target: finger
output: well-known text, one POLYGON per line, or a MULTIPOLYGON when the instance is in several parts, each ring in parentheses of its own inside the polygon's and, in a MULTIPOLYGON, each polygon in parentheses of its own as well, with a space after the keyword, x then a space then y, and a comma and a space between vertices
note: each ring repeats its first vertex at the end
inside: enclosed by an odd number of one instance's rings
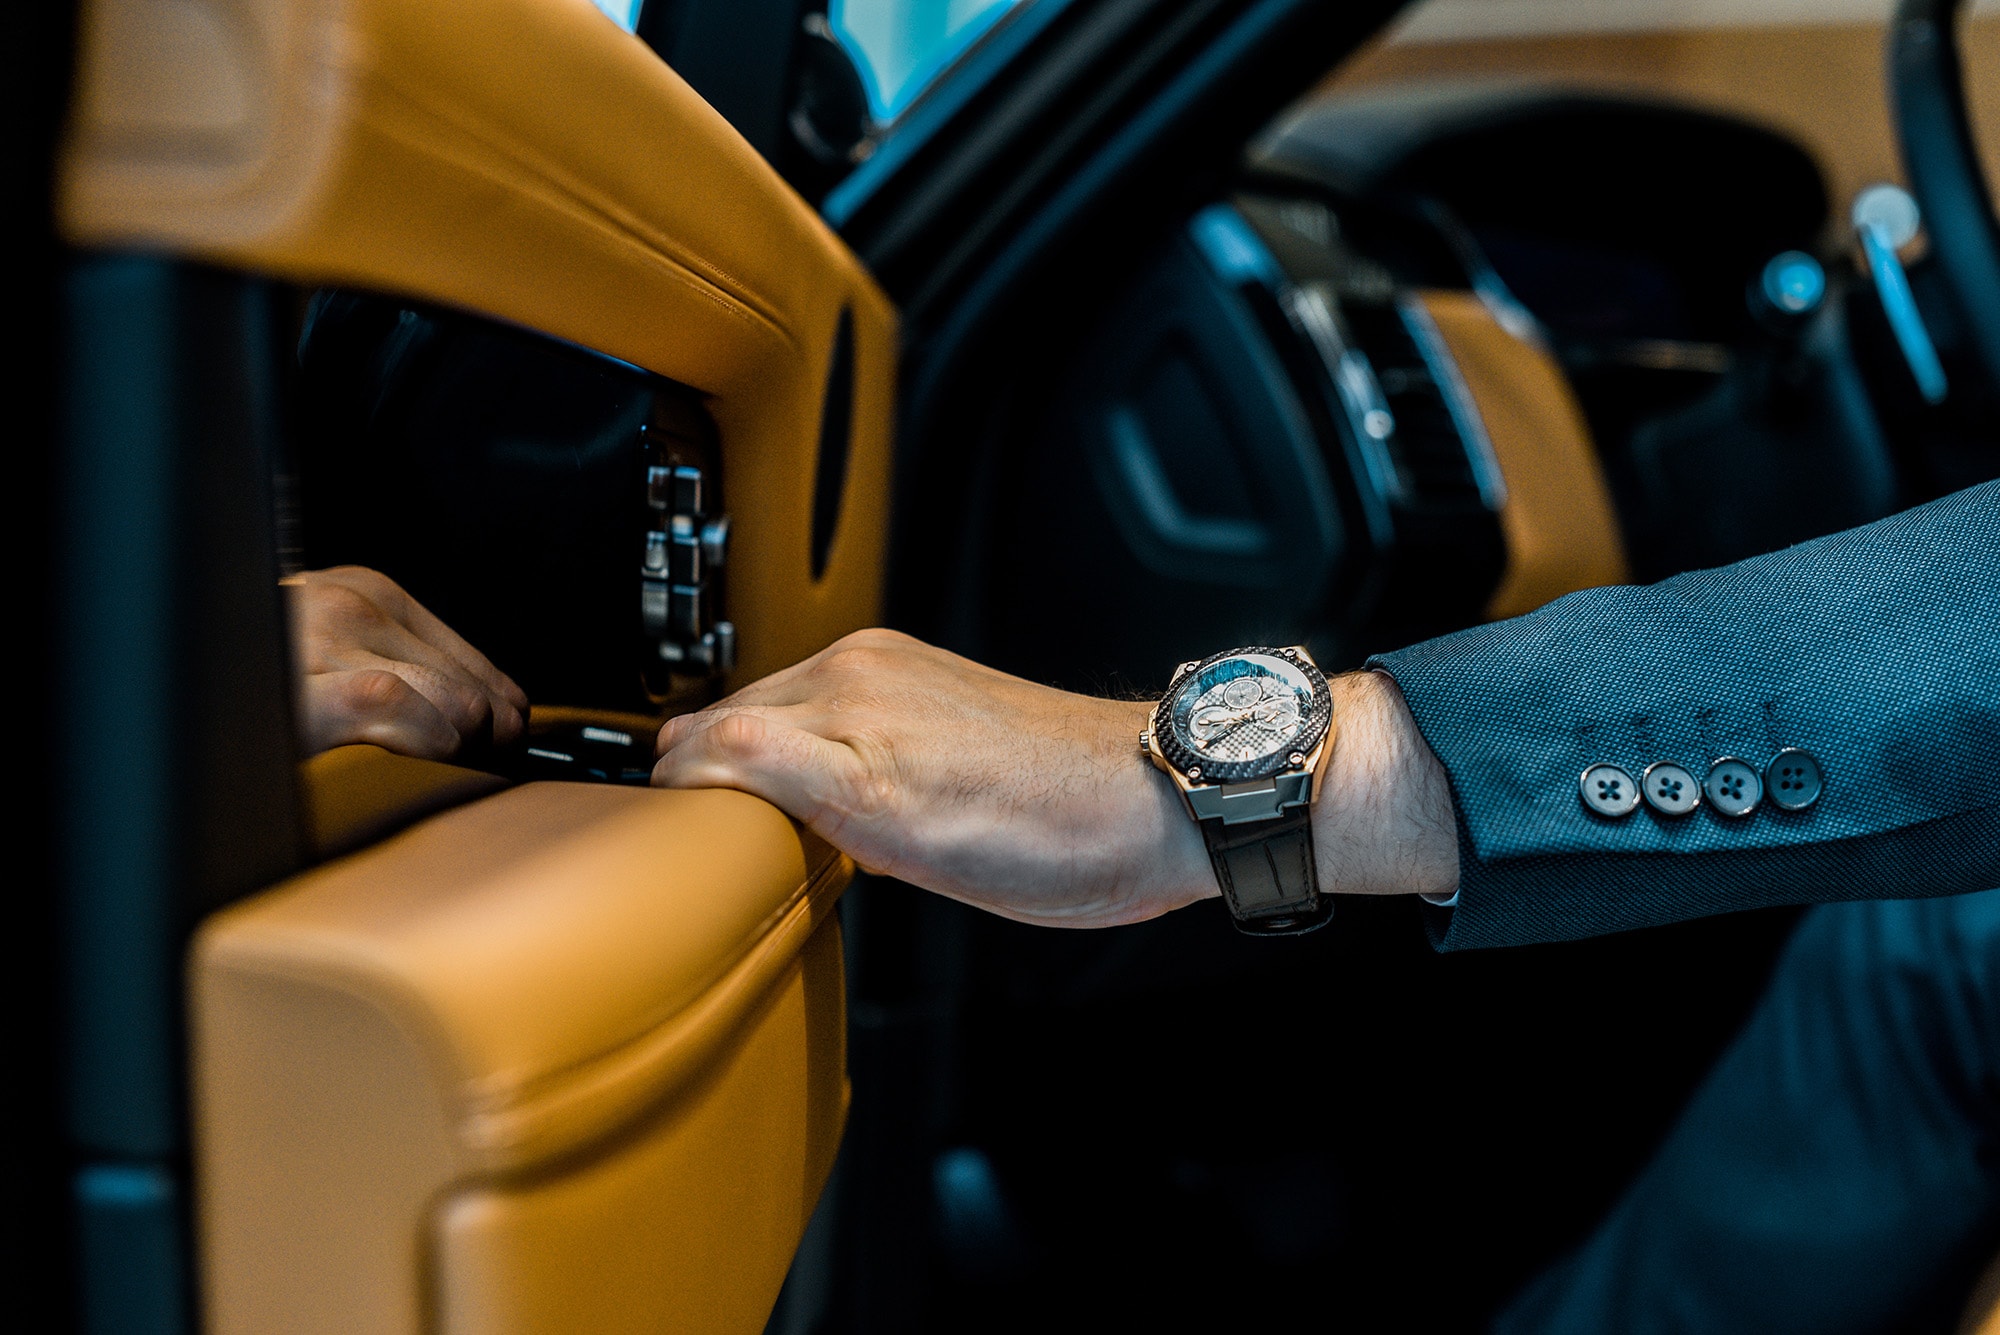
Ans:
POLYGON ((777 706, 801 703, 813 694, 813 672, 833 649, 829 648, 749 683, 717 702, 710 709, 749 705, 777 706))
POLYGON ((407 593, 403 593, 406 624, 424 640, 437 647, 461 667, 486 686, 495 697, 522 712, 529 708, 529 700, 524 690, 474 646, 407 593))
POLYGON ((305 675, 300 684, 299 716, 304 748, 309 755, 340 745, 367 742, 404 755, 443 760, 458 751, 461 735, 430 700, 396 673, 376 668, 305 675))
MULTIPOLYGON (((337 567, 316 573, 323 578, 363 596, 432 649, 480 683, 495 700, 523 713, 530 704, 525 692, 481 652, 390 577, 364 567, 337 567)), ((496 718, 505 711, 496 709, 496 718)))
POLYGON ((524 721, 519 710, 439 648, 421 638, 365 592, 331 580, 332 586, 317 593, 316 623, 310 655, 314 666, 323 671, 382 669, 394 672, 431 701, 464 737, 492 729, 496 741, 509 741, 523 730, 524 721))
POLYGON ((881 672, 891 663, 905 669, 919 659, 950 658, 948 654, 900 632, 876 627, 851 633, 805 659, 740 688, 717 704, 777 706, 805 703, 828 692, 830 681, 853 676, 858 666, 866 664, 881 672))
POLYGON ((849 795, 858 777, 858 760, 848 748, 767 715, 745 710, 732 712, 685 738, 656 763, 651 780, 654 786, 673 788, 725 787, 753 793, 813 827, 824 836, 834 841, 853 813, 854 804, 849 795))
POLYGON ((877 628, 852 633, 808 658, 748 685, 707 709, 667 721, 656 740, 656 754, 662 754, 733 710, 815 707, 815 718, 810 722, 799 715, 786 720, 826 737, 838 737, 834 724, 843 700, 851 701, 877 683, 908 680, 923 665, 947 665, 953 671, 971 670, 980 675, 1018 685, 1018 679, 995 673, 901 633, 877 628))
MULTIPOLYGON (((387 672, 397 677, 427 700, 464 741, 493 731, 495 740, 502 740, 496 720, 496 703, 480 684, 472 681, 454 667, 448 671, 395 656, 357 659, 350 670, 387 672)), ((511 710, 511 706, 500 703, 497 707, 511 710)))

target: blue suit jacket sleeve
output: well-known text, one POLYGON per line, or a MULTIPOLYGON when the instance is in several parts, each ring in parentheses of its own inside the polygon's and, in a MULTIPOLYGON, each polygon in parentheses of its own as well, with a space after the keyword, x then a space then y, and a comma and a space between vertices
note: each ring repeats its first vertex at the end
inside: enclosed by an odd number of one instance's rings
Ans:
POLYGON ((1961 893, 2000 885, 2000 483, 1989 483, 1870 525, 1737 564, 1640 587, 1609 587, 1573 594, 1536 611, 1370 660, 1397 680, 1423 733, 1449 772, 1461 823, 1461 886, 1456 908, 1433 912, 1433 936, 1442 949, 1568 939, 1763 905, 1961 893), (1739 821, 1702 809, 1676 820, 1644 808, 1620 821, 1595 816, 1579 802, 1578 777, 1591 763, 1612 762, 1634 775, 1664 759, 1703 775, 1714 758, 1733 755, 1760 767, 1782 747, 1804 747, 1821 760, 1826 789, 1810 810, 1786 814, 1769 802, 1739 821))

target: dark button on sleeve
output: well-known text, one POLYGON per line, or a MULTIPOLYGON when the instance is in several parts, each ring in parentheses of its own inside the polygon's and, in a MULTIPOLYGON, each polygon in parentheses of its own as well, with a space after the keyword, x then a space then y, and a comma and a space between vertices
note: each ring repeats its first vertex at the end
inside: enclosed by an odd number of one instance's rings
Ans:
POLYGON ((1584 771, 1580 779, 1580 794, 1585 807, 1599 815, 1611 818, 1625 817, 1636 809, 1641 799, 1637 786, 1627 772, 1614 765, 1596 764, 1584 771))
POLYGON ((1711 809, 1724 817, 1739 818, 1751 814, 1761 802, 1764 794, 1763 780, 1755 768, 1740 759, 1724 757, 1713 764, 1703 785, 1704 795, 1711 809))
POLYGON ((1675 817, 1687 815, 1699 805, 1701 789, 1695 777, 1688 769, 1671 762, 1658 762, 1648 767, 1643 776, 1641 786, 1645 801, 1660 814, 1675 817))
POLYGON ((1821 796, 1824 785, 1823 771, 1816 757, 1803 749, 1789 748, 1778 753, 1767 767, 1764 776, 1766 790, 1775 806, 1787 811, 1802 811, 1812 806, 1821 796))

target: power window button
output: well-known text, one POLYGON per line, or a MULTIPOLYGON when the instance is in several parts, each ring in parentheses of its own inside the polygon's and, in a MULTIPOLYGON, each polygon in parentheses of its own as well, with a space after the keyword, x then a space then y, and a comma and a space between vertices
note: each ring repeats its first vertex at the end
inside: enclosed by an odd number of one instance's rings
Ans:
POLYGON ((672 585, 668 599, 668 632, 681 640, 692 641, 699 639, 703 629, 703 590, 698 586, 672 585))
POLYGON ((674 584, 695 585, 701 582, 703 575, 703 549, 699 538, 692 535, 675 534, 668 540, 667 549, 669 577, 674 584))
POLYGON ((705 479, 701 469, 687 466, 676 466, 672 471, 672 510, 677 514, 699 516, 705 513, 705 479))

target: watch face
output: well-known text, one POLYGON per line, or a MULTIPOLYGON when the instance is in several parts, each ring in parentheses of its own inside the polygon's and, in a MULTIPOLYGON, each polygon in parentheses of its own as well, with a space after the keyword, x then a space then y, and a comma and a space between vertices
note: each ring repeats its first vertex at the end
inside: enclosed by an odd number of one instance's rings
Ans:
POLYGON ((1324 677, 1317 669, 1279 649, 1251 649, 1220 656, 1201 663, 1177 681, 1164 705, 1160 741, 1169 761, 1183 773, 1202 782, 1234 782, 1268 777, 1293 766, 1292 756, 1309 754, 1325 737, 1330 717, 1330 701, 1324 677))

